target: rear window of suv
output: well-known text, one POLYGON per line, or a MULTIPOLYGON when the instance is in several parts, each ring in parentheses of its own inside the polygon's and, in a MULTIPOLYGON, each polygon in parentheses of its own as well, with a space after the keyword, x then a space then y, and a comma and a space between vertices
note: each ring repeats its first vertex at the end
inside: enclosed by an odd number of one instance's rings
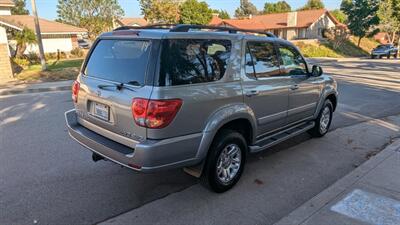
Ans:
POLYGON ((97 44, 90 57, 85 68, 85 75, 102 79, 123 83, 134 83, 142 85, 144 83, 146 71, 151 49, 151 41, 133 40, 100 40, 97 44))
POLYGON ((231 41, 227 40, 193 39, 169 39, 167 40, 163 40, 161 58, 160 69, 159 86, 169 86, 202 83, 216 81, 223 77, 227 68, 227 64, 231 53, 231 41))

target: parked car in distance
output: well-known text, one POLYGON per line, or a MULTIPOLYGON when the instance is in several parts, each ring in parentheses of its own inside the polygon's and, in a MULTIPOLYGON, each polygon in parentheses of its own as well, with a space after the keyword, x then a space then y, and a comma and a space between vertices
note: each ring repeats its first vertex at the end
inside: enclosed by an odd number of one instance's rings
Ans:
POLYGON ((397 58, 398 54, 398 48, 391 44, 385 44, 383 45, 379 45, 375 48, 372 50, 371 54, 371 58, 373 59, 379 57, 377 58, 387 57, 388 59, 392 56, 395 58, 397 58))
POLYGON ((190 174, 197 177, 208 187, 216 192, 224 192, 233 187, 242 174, 248 154, 261 151, 306 131, 315 137, 322 137, 328 132, 338 100, 337 85, 333 78, 323 73, 322 68, 315 65, 311 68, 294 45, 271 34, 251 35, 257 31, 244 31, 231 28, 190 25, 177 25, 165 30, 155 26, 139 28, 122 27, 100 36, 93 45, 72 88, 72 96, 75 108, 65 113, 68 130, 71 137, 93 152, 93 161, 106 159, 136 171, 151 172, 180 167, 190 174))
POLYGON ((79 48, 85 49, 89 49, 90 48, 90 44, 87 40, 83 39, 78 39, 78 42, 77 40, 79 48))

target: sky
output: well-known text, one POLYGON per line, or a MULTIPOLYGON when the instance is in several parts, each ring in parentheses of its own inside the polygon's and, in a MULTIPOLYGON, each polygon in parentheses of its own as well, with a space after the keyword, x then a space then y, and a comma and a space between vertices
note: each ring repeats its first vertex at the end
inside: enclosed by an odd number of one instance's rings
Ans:
MULTIPOLYGON (((36 0, 37 8, 39 16, 40 17, 48 19, 53 20, 57 18, 57 14, 56 10, 57 0, 36 0)), ((211 8, 216 9, 222 9, 227 10, 230 15, 233 16, 235 10, 240 4, 240 0, 205 0, 211 8)), ((125 12, 125 17, 140 17, 141 15, 140 9, 139 5, 138 0, 118 0, 118 1, 125 12)), ((326 8, 330 10, 336 9, 340 7, 341 0, 323 0, 326 8)), ((290 4, 293 9, 299 8, 305 4, 307 0, 285 0, 290 4)), ((276 2, 279 0, 251 0, 252 3, 256 5, 259 10, 263 9, 265 2, 276 2)), ((27 7, 31 13, 31 0, 27 0, 27 7)))

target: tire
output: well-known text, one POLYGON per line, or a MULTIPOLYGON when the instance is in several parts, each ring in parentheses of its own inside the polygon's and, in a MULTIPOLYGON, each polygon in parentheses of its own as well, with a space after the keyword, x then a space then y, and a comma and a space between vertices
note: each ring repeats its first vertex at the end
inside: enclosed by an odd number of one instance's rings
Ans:
POLYGON ((394 57, 396 60, 398 56, 397 52, 394 56, 394 57))
POLYGON ((329 100, 325 100, 323 107, 322 107, 316 120, 315 121, 315 126, 307 132, 310 134, 314 137, 323 137, 329 130, 330 124, 331 126, 333 111, 333 105, 331 101, 329 100), (329 118, 327 118, 327 115, 329 115, 329 118))
POLYGON ((371 59, 375 59, 375 56, 373 55, 371 55, 371 59))
POLYGON ((391 53, 387 54, 387 59, 390 59, 390 54, 391 53))
POLYGON ((218 133, 210 147, 201 178, 200 179, 202 184, 211 190, 217 193, 222 193, 232 188, 239 180, 244 169, 247 151, 247 145, 243 136, 238 132, 231 130, 223 130, 218 133), (237 154, 225 154, 231 151, 237 154), (227 174, 234 173, 231 177, 227 174), (229 170, 229 173, 225 172, 229 170))
POLYGON ((382 59, 384 57, 381 55, 379 55, 379 59, 382 59))

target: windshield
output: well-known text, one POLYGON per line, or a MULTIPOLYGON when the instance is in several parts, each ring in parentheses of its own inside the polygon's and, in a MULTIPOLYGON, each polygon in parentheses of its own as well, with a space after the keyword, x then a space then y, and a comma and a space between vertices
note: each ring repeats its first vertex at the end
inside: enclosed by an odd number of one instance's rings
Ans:
POLYGON ((147 65, 149 58, 151 46, 151 41, 133 40, 102 40, 98 42, 89 59, 85 69, 85 74, 88 76, 114 81, 121 83, 129 83, 130 81, 134 81, 141 85, 144 83, 147 65))
POLYGON ((379 50, 384 50, 389 48, 389 46, 385 45, 379 45, 379 47, 378 45, 376 49, 379 50))

